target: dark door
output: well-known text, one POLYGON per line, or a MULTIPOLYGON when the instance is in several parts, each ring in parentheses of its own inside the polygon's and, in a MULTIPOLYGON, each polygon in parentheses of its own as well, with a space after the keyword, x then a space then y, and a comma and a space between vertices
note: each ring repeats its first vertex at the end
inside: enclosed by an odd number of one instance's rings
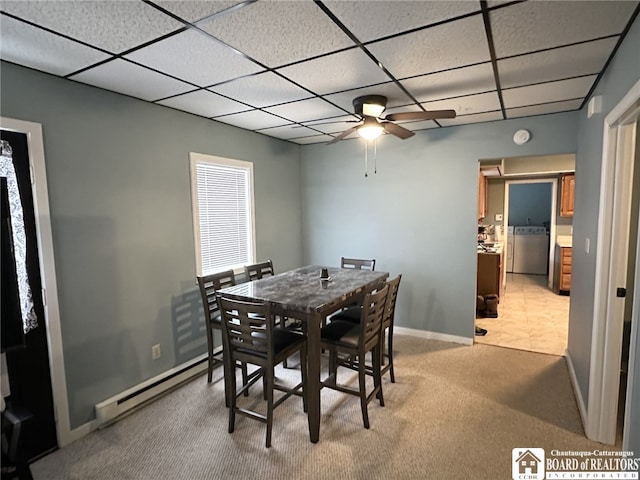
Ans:
POLYGON ((12 149, 12 156, 18 184, 24 219, 27 257, 26 262, 28 276, 38 322, 37 327, 26 334, 23 348, 15 348, 6 352, 7 367, 11 391, 7 404, 18 404, 33 413, 33 419, 23 426, 22 438, 24 449, 24 456, 29 459, 40 456, 56 448, 57 441, 47 341, 47 334, 43 304, 34 208, 30 174, 27 135, 20 133, 1 130, 1 139, 8 141, 12 149))

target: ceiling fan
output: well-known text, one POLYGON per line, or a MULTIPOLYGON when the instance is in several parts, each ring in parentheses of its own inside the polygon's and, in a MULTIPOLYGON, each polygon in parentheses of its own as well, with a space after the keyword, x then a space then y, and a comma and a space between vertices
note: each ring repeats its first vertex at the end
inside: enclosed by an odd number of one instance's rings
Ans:
POLYGON ((385 131, 404 140, 414 135, 414 132, 394 123, 394 121, 411 120, 432 120, 444 118, 455 118, 456 114, 455 110, 442 110, 411 112, 405 112, 393 113, 381 118, 380 116, 386 108, 387 102, 387 97, 380 95, 367 95, 358 97, 353 100, 354 111, 356 115, 360 116, 362 120, 352 121, 348 122, 357 122, 360 124, 344 131, 326 144, 333 144, 343 139, 357 131, 363 137, 367 139, 375 139, 385 131))

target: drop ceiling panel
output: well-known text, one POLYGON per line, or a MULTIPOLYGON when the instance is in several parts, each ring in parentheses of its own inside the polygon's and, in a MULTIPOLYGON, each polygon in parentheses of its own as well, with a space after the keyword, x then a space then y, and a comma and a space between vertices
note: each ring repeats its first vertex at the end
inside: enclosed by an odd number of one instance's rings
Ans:
POLYGON ((403 78, 477 63, 490 61, 490 55, 485 33, 483 20, 481 15, 475 15, 471 17, 391 39, 366 45, 372 53, 396 78, 403 78))
POLYGON ((498 110, 493 112, 487 112, 475 114, 461 116, 453 119, 444 119, 438 121, 443 127, 468 124, 502 120, 502 114, 498 110))
POLYGON ((81 44, 50 33, 46 31, 3 15, 0 19, 0 55, 2 59, 59 76, 64 76, 75 71, 108 58, 107 54, 81 44))
POLYGON ((326 133, 331 133, 340 132, 350 127, 355 125, 354 121, 359 123, 359 119, 354 116, 350 115, 346 115, 327 119, 318 123, 313 123, 307 124, 314 129, 326 133))
POLYGON ((100 1, 2 1, 2 10, 75 39, 106 50, 113 53, 118 53, 134 47, 182 27, 181 23, 142 2, 100 1))
POLYGON ((421 76, 400 81, 419 102, 424 102, 464 95, 485 92, 496 89, 492 64, 488 62, 483 64, 421 76))
POLYGON ((318 132, 305 127, 302 127, 298 125, 293 124, 291 125, 287 125, 260 130, 257 132, 270 136, 283 139, 289 139, 299 137, 309 136, 313 136, 318 135, 318 132))
POLYGON ((256 60, 270 67, 276 67, 354 45, 349 39, 314 2, 271 1, 273 2, 256 2, 231 13, 204 23, 199 26, 221 40, 256 60))
POLYGON ((249 107, 233 100, 222 97, 206 90, 199 90, 174 97, 158 102, 160 104, 206 117, 211 117, 249 110, 249 107))
MULTIPOLYGON (((487 112, 496 110, 500 110, 500 104, 497 91, 485 93, 436 101, 422 104, 426 110, 436 110, 451 109, 455 110, 457 115, 467 115, 482 112, 487 112)), ((441 123, 443 121, 437 120, 441 123)))
POLYGON ((346 113, 326 102, 317 98, 314 98, 267 108, 265 110, 288 119, 294 122, 304 122, 317 119, 322 119, 337 116, 346 113))
POLYGON ((595 80, 596 75, 577 78, 510 89, 503 90, 503 97, 505 108, 511 108, 580 98, 584 98, 595 80))
POLYGON ((410 97, 399 87, 393 82, 385 83, 354 90, 350 90, 343 92, 326 96, 327 99, 348 111, 354 111, 353 103, 353 99, 365 95, 382 95, 387 97, 387 108, 390 108, 401 105, 405 105, 411 102, 410 97))
POLYGON ((322 57, 278 70, 278 72, 318 94, 326 94, 390 81, 389 77, 359 48, 346 51, 322 57))
POLYGON ((72 76, 70 79, 146 100, 151 101, 185 92, 193 88, 187 84, 152 71, 121 59, 117 59, 72 76))
POLYGON ((587 1, 540 1, 538 2, 526 2, 491 11, 490 16, 496 54, 498 58, 597 38, 621 33, 638 2, 634 1, 607 1, 603 2, 587 1))
POLYGON ((605 39, 546 51, 538 53, 514 57, 497 62, 501 81, 501 87, 506 88, 572 77, 597 73, 602 69, 617 41, 618 37, 605 39))
POLYGON ((268 72, 255 75, 245 77, 210 88, 211 90, 236 99, 257 107, 261 107, 299 100, 313 95, 291 82, 274 73, 268 72))
POLYGON ((580 107, 582 100, 578 99, 576 100, 564 101, 538 105, 508 109, 506 111, 507 118, 515 118, 529 116, 576 110, 580 107))
POLYGON ((244 75, 255 73, 261 69, 257 65, 201 33, 193 30, 189 30, 165 39, 125 56, 139 63, 193 83, 199 86, 207 86, 244 75))
POLYGON ((233 125, 250 130, 254 130, 263 129, 276 126, 280 126, 288 122, 287 121, 265 112, 258 110, 251 111, 240 113, 217 117, 214 120, 233 125))
POLYGON ((198 0, 156 0, 154 3, 178 16, 184 20, 193 23, 238 4, 242 0, 218 0, 214 1, 198 0))
POLYGON ((355 35, 361 42, 365 42, 449 19, 475 11, 480 11, 480 4, 476 1, 410 1, 406 2, 390 1, 328 1, 324 3, 355 35))
POLYGON ((306 144, 323 143, 331 141, 333 137, 326 135, 317 135, 313 136, 298 138, 291 139, 292 142, 300 144, 306 144))

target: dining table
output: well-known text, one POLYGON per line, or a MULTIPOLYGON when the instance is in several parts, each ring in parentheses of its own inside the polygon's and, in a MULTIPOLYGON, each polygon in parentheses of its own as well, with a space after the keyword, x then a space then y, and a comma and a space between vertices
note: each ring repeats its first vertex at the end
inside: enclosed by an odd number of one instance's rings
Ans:
POLYGON ((249 301, 258 301, 269 303, 274 314, 291 319, 301 321, 307 338, 307 381, 306 390, 307 396, 309 433, 311 442, 317 443, 319 439, 321 410, 320 403, 321 381, 321 327, 329 315, 356 302, 361 302, 365 295, 372 291, 388 278, 389 273, 374 271, 330 267, 318 265, 309 265, 276 275, 240 284, 219 290, 218 295, 236 300, 249 301), (328 274, 328 278, 322 278, 328 274))

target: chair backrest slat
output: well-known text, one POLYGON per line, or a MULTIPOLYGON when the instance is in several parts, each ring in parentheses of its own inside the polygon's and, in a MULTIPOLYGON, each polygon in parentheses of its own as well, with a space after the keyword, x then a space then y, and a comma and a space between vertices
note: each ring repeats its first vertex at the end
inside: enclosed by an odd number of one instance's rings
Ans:
POLYGON ((374 292, 366 295, 363 304, 361 323, 362 323, 360 347, 367 351, 374 342, 379 342, 382 322, 386 311, 385 306, 389 288, 386 284, 374 292))
POLYGON ((225 271, 203 276, 198 276, 197 278, 203 304, 205 311, 205 316, 208 316, 209 321, 219 313, 219 309, 216 296, 216 292, 219 290, 236 284, 235 277, 233 270, 225 271))
POLYGON ((272 349, 268 348, 272 343, 272 330, 274 322, 271 312, 270 305, 258 302, 246 302, 227 298, 223 296, 218 298, 222 316, 224 337, 228 343, 224 347, 236 350, 242 350, 245 354, 262 356, 266 358, 272 355, 272 349))
POLYGON ((266 276, 271 276, 275 275, 272 260, 268 260, 263 262, 247 265, 244 268, 247 281, 251 281, 261 279, 266 276))
POLYGON ((382 328, 385 329, 390 326, 393 322, 394 317, 395 313, 395 309, 398 293, 400 283, 402 275, 400 274, 395 278, 387 282, 389 288, 385 308, 385 313, 382 324, 382 328))
POLYGON ((367 270, 374 271, 375 267, 376 259, 358 259, 341 257, 341 268, 348 268, 362 270, 367 270))

